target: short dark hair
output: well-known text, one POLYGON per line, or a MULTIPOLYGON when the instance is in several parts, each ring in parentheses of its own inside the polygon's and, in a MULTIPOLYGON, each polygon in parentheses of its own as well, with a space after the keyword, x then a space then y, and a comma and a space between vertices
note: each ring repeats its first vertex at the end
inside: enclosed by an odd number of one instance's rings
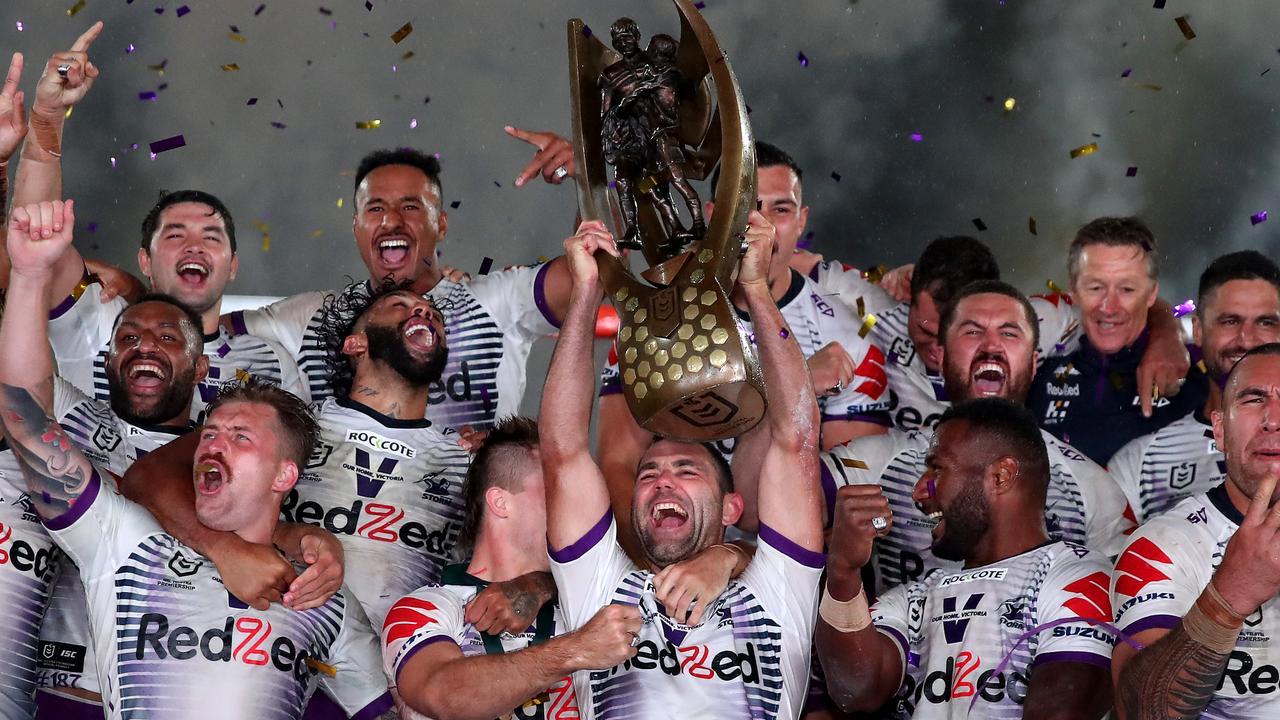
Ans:
POLYGON ((1228 282, 1236 280, 1263 280, 1271 284, 1280 294, 1280 267, 1264 254, 1254 250, 1244 250, 1223 255, 1213 260, 1200 276, 1197 297, 1197 312, 1203 320, 1203 312, 1209 295, 1228 282))
POLYGON ((482 445, 476 452, 467 471, 463 492, 463 519, 458 542, 464 550, 473 550, 479 535, 486 505, 485 496, 490 487, 500 487, 512 493, 521 492, 524 488, 526 467, 520 457, 538 448, 539 432, 536 420, 520 416, 509 416, 499 420, 488 433, 482 445))
POLYGON ((196 358, 203 353, 204 343, 203 320, 188 306, 169 294, 154 292, 149 292, 142 295, 134 302, 119 313, 113 323, 113 333, 125 314, 131 309, 145 303, 158 303, 170 305, 178 309, 182 314, 184 319, 189 325, 188 340, 196 358))
POLYGON ((223 222, 232 253, 236 253, 237 247, 234 220, 229 210, 221 200, 212 194, 198 190, 180 190, 171 192, 165 191, 160 194, 159 199, 144 218, 141 227, 141 248, 150 253, 151 240, 158 228, 160 215, 164 210, 173 205, 186 202, 197 203, 207 205, 223 222))
POLYGON ((320 346, 324 349, 329 373, 329 383, 335 397, 346 397, 350 392, 355 373, 354 365, 343 351, 345 339, 354 332, 361 319, 378 301, 387 296, 402 291, 412 292, 412 280, 396 281, 388 277, 376 287, 363 283, 352 285, 345 291, 325 296, 322 302, 321 323, 317 333, 320 346))
POLYGON ((211 417, 217 409, 229 403, 242 402, 268 405, 275 410, 281 433, 278 438, 283 442, 285 458, 294 462, 301 471, 306 465, 319 440, 320 429, 308 406, 302 399, 272 383, 252 376, 244 383, 233 383, 225 386, 207 408, 206 417, 211 417))
POLYGON ((961 288, 974 281, 1000 278, 999 266, 991 250, 977 239, 967 236, 947 236, 934 239, 925 248, 916 262, 911 281, 911 301, 913 305, 920 292, 927 292, 939 306, 946 304, 961 288))
MULTIPOLYGON (((797 179, 802 181, 803 171, 790 154, 773 144, 757 139, 754 143, 757 169, 781 166, 788 167, 795 175, 797 179)), ((720 165, 718 164, 711 177, 711 191, 713 199, 718 186, 720 174, 720 165)))
POLYGON ((966 285, 953 295, 941 309, 938 336, 939 342, 945 346, 946 337, 958 306, 963 299, 978 294, 997 294, 1009 297, 1019 302, 1031 329, 1033 349, 1039 347, 1040 331, 1038 314, 1025 295, 1008 283, 1001 280, 987 279, 973 282, 966 285))
POLYGON ((437 156, 412 148, 401 148, 376 150, 366 155, 361 159, 356 172, 353 193, 357 192, 364 178, 373 171, 384 166, 401 165, 413 167, 422 172, 434 186, 441 203, 443 205, 443 189, 440 177, 441 167, 437 156))
POLYGON ((1018 460, 1020 471, 1036 481, 1035 489, 1042 495, 1046 490, 1049 478, 1049 463, 1046 444, 1034 415, 1026 407, 1003 398, 992 397, 968 400, 951 406, 940 418, 935 433, 940 431, 943 425, 949 422, 962 420, 968 423, 969 438, 980 434, 993 450, 1001 455, 1009 455, 1018 460))
POLYGON ((1253 356, 1280 356, 1280 342, 1273 342, 1257 346, 1249 350, 1236 362, 1228 373, 1224 385, 1229 385, 1232 378, 1241 366, 1245 364, 1245 360, 1253 356))
POLYGON ((1091 245, 1103 245, 1113 247, 1135 247, 1143 252, 1148 276, 1151 280, 1157 280, 1159 272, 1159 258, 1156 241, 1152 232, 1141 219, 1134 217, 1101 217, 1087 223, 1078 230, 1069 248, 1068 267, 1070 282, 1073 286, 1079 275, 1081 256, 1085 248, 1091 245))

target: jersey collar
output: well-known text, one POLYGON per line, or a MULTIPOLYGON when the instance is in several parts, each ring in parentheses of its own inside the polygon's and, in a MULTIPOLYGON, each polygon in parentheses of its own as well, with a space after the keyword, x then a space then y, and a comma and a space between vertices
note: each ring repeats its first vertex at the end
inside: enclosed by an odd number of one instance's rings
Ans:
POLYGON ((427 428, 433 424, 425 418, 419 419, 409 419, 393 418, 380 413, 366 405, 349 398, 335 398, 335 402, 340 406, 364 414, 385 427, 392 428, 427 428))
MULTIPOLYGON (((784 308, 796 299, 802 291, 806 283, 805 277, 797 271, 793 269, 789 269, 790 284, 787 290, 781 298, 776 302, 776 306, 780 309, 784 308)), ((750 321, 750 316, 748 312, 731 304, 735 312, 739 318, 746 321, 750 321)))
POLYGON ((1231 500, 1226 489, 1226 480, 1223 483, 1213 488, 1206 493, 1208 499, 1218 511, 1226 518, 1238 526, 1242 524, 1245 516, 1239 511, 1231 500))

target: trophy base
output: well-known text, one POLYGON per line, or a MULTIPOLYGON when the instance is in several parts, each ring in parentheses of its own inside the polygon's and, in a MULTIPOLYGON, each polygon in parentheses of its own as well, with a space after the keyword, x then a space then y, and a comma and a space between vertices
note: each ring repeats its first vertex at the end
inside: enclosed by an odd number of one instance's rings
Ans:
POLYGON ((631 409, 641 427, 647 431, 672 439, 689 442, 707 442, 739 436, 752 428, 763 418, 765 410, 765 398, 756 385, 747 380, 736 380, 701 389, 680 398, 654 411, 650 408, 637 408, 632 400, 628 398, 631 409), (643 409, 653 413, 646 417, 640 415, 643 409))

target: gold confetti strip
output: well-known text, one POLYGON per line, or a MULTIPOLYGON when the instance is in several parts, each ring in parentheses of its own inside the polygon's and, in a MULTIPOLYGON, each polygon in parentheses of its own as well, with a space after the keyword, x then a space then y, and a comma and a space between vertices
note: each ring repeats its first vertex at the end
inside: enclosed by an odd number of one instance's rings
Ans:
POLYGON ((342 208, 344 204, 344 198, 341 197, 337 199, 336 204, 337 208, 342 208))
POLYGON ((247 43, 247 39, 243 36, 237 33, 231 32, 228 36, 230 40, 242 43, 247 43))
POLYGON ((239 64, 231 63, 229 64, 224 64, 220 66, 223 71, 230 72, 238 71, 240 69, 238 65, 239 64))
POLYGON ((1197 368, 1203 373, 1207 374, 1207 367, 1204 360, 1202 359, 1197 362, 1197 368))
POLYGON ((1148 83, 1136 83, 1137 87, 1154 91, 1162 91, 1162 86, 1148 83))
POLYGON ((865 305, 864 298, 860 296, 856 301, 856 307, 859 317, 865 316, 865 305))
POLYGON ((864 272, 863 275, 864 279, 873 284, 878 284, 888 271, 888 268, 882 264, 871 270, 864 272))
POLYGON ((235 372, 236 379, 238 382, 245 383, 249 382, 252 378, 251 374, 242 368, 237 368, 235 372))
POLYGON ((1037 233, 1037 226, 1036 221, 1034 217, 1029 217, 1029 232, 1034 235, 1038 234, 1037 233))
POLYGON ((865 462, 857 459, 849 458, 840 458, 841 464, 849 468, 866 470, 870 468, 865 462))
POLYGON ((1098 144, 1095 142, 1072 149, 1069 153, 1072 159, 1092 154, 1098 150, 1098 144))
POLYGON ((378 129, 381 125, 381 119, 372 119, 374 120, 358 121, 355 124, 357 129, 378 129))
POLYGON ((402 60, 407 60, 411 58, 415 55, 414 51, 406 51, 401 57, 402 60))
POLYGON ((1003 105, 1005 112, 1010 112, 1014 110, 1016 106, 1016 98, 1009 97, 1004 101, 1003 105))
POLYGON ((866 338, 869 333, 875 325, 877 321, 877 317, 873 314, 867 314, 864 318, 863 322, 858 332, 859 338, 866 338))
POLYGON ((86 0, 78 0, 74 5, 67 9, 66 14, 69 16, 75 16, 78 12, 84 8, 86 4, 86 0))
POLYGON ((66 118, 70 118, 74 109, 74 106, 69 106, 71 107, 68 107, 64 115, 64 119, 66 118))
POLYGON ((413 32, 413 26, 411 22, 407 22, 389 37, 392 41, 397 44, 404 40, 407 36, 413 32))
POLYGON ((305 661, 307 666, 313 670, 324 674, 330 677, 336 677, 337 671, 337 667, 323 663, 311 657, 307 657, 305 661))
POLYGON ((268 252, 270 248, 270 241, 269 228, 268 224, 260 220, 255 220, 251 223, 257 230, 263 234, 263 251, 268 252))
POLYGON ((1193 40, 1196 36, 1188 21, 1187 16, 1180 16, 1175 18, 1175 22, 1186 40, 1193 40))
POLYGON ((1046 282, 1046 286, 1051 292, 1064 295, 1066 294, 1056 283, 1053 279, 1048 279, 1046 282))
POLYGON ((312 232, 311 235, 312 238, 316 238, 321 237, 324 231, 319 229, 312 232))

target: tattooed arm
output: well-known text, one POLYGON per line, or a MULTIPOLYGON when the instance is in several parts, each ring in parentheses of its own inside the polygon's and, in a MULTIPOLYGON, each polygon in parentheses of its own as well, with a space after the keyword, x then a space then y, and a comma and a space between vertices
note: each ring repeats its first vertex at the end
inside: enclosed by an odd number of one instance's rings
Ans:
MULTIPOLYGON (((42 520, 53 520, 66 514, 79 497, 89 489, 94 472, 89 460, 71 442, 65 433, 29 390, 0 381, 0 413, 8 440, 23 468, 31 499, 42 520)), ((7 318, 20 313, 9 313, 7 318)))
POLYGON ((1218 652, 1194 641, 1180 623, 1124 664, 1117 677, 1117 709, 1127 720, 1178 718, 1198 718, 1212 699, 1226 666, 1230 651, 1218 652))

